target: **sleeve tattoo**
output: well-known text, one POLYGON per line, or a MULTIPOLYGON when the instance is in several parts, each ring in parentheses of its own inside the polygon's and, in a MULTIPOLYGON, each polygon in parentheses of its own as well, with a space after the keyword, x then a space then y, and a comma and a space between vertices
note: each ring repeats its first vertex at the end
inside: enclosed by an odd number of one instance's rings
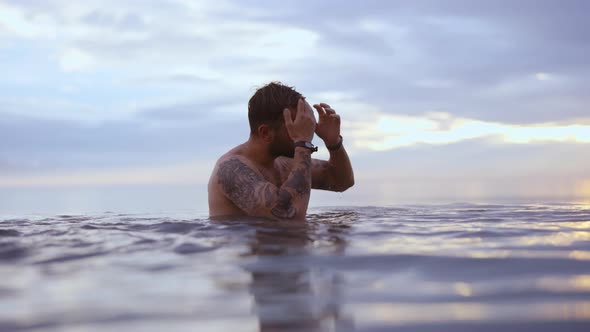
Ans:
POLYGON ((296 213, 296 209, 293 205, 293 194, 303 196, 310 193, 310 186, 305 174, 310 172, 311 159, 304 156, 303 161, 292 173, 289 178, 281 188, 277 188, 272 184, 266 181, 262 176, 255 172, 247 165, 238 159, 232 158, 220 164, 217 173, 219 183, 232 202, 245 212, 250 213, 262 207, 269 209, 272 215, 281 219, 289 219, 295 217, 296 213))
POLYGON ((329 161, 319 160, 314 160, 313 164, 314 170, 316 175, 314 176, 313 183, 313 188, 321 190, 332 190, 331 182, 328 175, 331 167, 329 161))

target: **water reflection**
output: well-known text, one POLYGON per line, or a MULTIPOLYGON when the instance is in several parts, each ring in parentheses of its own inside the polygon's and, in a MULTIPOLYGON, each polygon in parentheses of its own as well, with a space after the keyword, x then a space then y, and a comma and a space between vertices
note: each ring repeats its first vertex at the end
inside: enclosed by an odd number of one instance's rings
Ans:
POLYGON ((186 215, 117 215, 109 213, 97 216, 17 217, 0 221, 0 309, 0 331, 43 329, 101 331, 105 329, 131 331, 189 330, 197 326, 204 331, 451 331, 588 331, 590 319, 590 209, 571 205, 455 205, 394 208, 370 207, 349 210, 322 208, 305 223, 275 223, 267 221, 238 221, 220 225, 186 215))
POLYGON ((306 223, 296 222, 271 223, 252 220, 246 222, 256 230, 249 244, 249 252, 245 255, 256 260, 243 267, 252 275, 249 290, 252 295, 261 332, 282 331, 354 331, 354 325, 350 316, 343 313, 341 309, 343 284, 340 276, 332 271, 314 266, 312 262, 314 255, 338 255, 344 253, 346 242, 343 236, 348 227, 342 220, 316 216, 306 223), (337 220, 333 225, 329 220, 337 220))

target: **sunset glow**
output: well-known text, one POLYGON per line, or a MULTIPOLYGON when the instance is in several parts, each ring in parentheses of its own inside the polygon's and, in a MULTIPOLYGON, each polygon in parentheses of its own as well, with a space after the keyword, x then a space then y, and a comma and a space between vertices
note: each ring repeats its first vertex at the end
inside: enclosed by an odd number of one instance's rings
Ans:
POLYGON ((518 125, 487 122, 462 118, 453 118, 450 114, 444 113, 423 117, 403 117, 384 114, 379 114, 374 122, 364 122, 350 124, 350 128, 353 133, 357 147, 367 148, 377 151, 381 151, 421 144, 431 144, 435 145, 450 144, 473 139, 486 138, 499 143, 517 144, 540 143, 590 143, 590 125, 567 125, 545 124, 518 125))

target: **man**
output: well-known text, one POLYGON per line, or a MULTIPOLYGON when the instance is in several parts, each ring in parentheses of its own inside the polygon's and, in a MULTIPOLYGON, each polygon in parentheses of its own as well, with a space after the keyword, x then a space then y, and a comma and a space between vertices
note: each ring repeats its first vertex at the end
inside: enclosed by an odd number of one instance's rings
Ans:
POLYGON ((208 184, 209 200, 209 212, 211 217, 237 216, 249 216, 262 217, 276 220, 293 219, 304 220, 307 212, 311 189, 318 189, 342 192, 354 185, 354 177, 351 163, 342 143, 340 132, 340 117, 328 104, 322 103, 313 105, 318 114, 319 121, 317 123, 312 109, 303 96, 292 88, 277 82, 272 82, 256 91, 249 101, 248 114, 251 133, 248 141, 229 151, 217 161, 208 184), (314 132, 322 139, 330 152, 330 161, 312 159, 311 154, 318 149, 311 144, 314 132))

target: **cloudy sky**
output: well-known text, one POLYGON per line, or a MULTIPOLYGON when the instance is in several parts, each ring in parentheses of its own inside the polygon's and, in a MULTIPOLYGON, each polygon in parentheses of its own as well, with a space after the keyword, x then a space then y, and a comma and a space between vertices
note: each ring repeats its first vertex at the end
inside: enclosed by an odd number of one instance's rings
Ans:
MULTIPOLYGON (((294 86, 312 102, 327 102, 342 115, 344 140, 354 165, 358 185, 344 194, 314 192, 312 205, 385 204, 458 201, 487 202, 502 200, 590 200, 590 44, 589 1, 465 1, 278 1, 112 0, 90 1, 46 0, 0 0, 0 212, 34 212, 48 209, 74 211, 88 209, 206 209, 206 183, 217 156, 248 138, 247 101, 257 87, 275 79, 294 86)), ((317 157, 326 158, 325 148, 317 157)))

